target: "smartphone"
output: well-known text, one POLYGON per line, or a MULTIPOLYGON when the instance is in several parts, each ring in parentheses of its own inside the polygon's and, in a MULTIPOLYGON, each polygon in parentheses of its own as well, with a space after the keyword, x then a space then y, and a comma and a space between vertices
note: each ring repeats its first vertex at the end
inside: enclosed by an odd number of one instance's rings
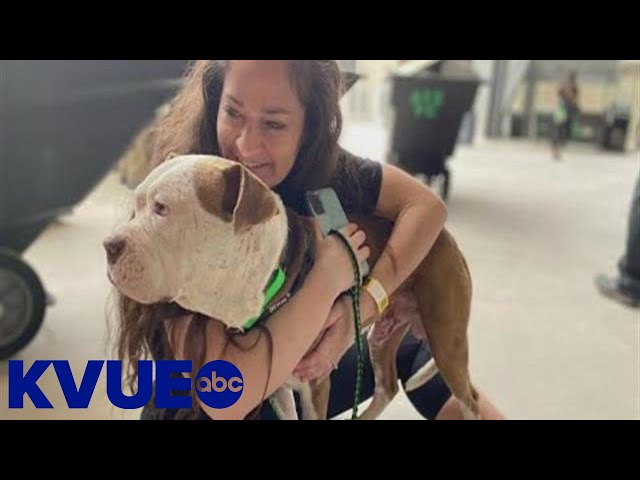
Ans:
MULTIPOLYGON (((310 211, 318 223, 322 234, 326 236, 333 230, 338 230, 347 225, 349 221, 335 192, 331 187, 318 190, 306 192, 306 199, 310 211)), ((362 278, 366 277, 369 273, 369 267, 367 262, 363 261, 360 265, 360 269, 362 278)))

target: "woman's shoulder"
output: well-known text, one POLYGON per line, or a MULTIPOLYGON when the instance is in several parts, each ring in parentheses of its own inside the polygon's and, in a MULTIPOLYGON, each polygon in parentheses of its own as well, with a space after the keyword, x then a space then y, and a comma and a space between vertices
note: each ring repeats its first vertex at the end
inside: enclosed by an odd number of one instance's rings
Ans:
POLYGON ((376 170, 381 168, 381 163, 369 158, 359 156, 341 147, 340 147, 338 151, 336 174, 342 173, 345 170, 354 170, 358 172, 376 170))
POLYGON ((336 192, 347 213, 362 214, 367 215, 373 213, 377 204, 381 186, 382 176, 382 164, 369 158, 361 157, 341 148, 339 152, 336 168, 331 181, 331 186, 336 192))

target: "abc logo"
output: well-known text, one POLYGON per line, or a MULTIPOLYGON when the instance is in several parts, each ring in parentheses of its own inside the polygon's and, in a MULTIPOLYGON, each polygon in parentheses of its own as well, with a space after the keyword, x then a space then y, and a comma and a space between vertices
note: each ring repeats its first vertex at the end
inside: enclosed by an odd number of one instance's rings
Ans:
POLYGON ((220 409, 227 408, 236 403, 241 396, 244 384, 242 376, 239 370, 236 366, 229 362, 221 360, 206 363, 199 371, 196 377, 196 391, 201 401, 211 408, 220 409))

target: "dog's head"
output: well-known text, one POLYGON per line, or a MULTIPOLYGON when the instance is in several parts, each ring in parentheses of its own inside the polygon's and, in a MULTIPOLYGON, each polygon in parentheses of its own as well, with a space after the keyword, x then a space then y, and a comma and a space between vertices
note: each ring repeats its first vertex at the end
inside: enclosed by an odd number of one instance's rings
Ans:
POLYGON ((190 155, 171 158, 152 171, 134 192, 135 210, 130 220, 117 228, 104 244, 107 255, 109 278, 122 294, 142 304, 174 302, 186 309, 216 318, 230 326, 241 326, 247 319, 260 311, 263 299, 262 293, 273 271, 277 266, 287 238, 286 212, 279 197, 255 176, 239 164, 215 156, 190 155))

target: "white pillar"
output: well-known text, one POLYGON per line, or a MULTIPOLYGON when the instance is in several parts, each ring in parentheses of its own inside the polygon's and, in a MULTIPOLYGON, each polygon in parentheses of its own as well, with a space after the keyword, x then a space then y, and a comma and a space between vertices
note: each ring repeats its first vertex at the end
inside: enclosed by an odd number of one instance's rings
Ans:
POLYGON ((476 97, 473 110, 475 119, 475 124, 473 141, 473 145, 480 144, 486 140, 486 130, 490 107, 490 95, 494 64, 495 60, 473 60, 472 64, 473 68, 484 82, 479 87, 476 97))

